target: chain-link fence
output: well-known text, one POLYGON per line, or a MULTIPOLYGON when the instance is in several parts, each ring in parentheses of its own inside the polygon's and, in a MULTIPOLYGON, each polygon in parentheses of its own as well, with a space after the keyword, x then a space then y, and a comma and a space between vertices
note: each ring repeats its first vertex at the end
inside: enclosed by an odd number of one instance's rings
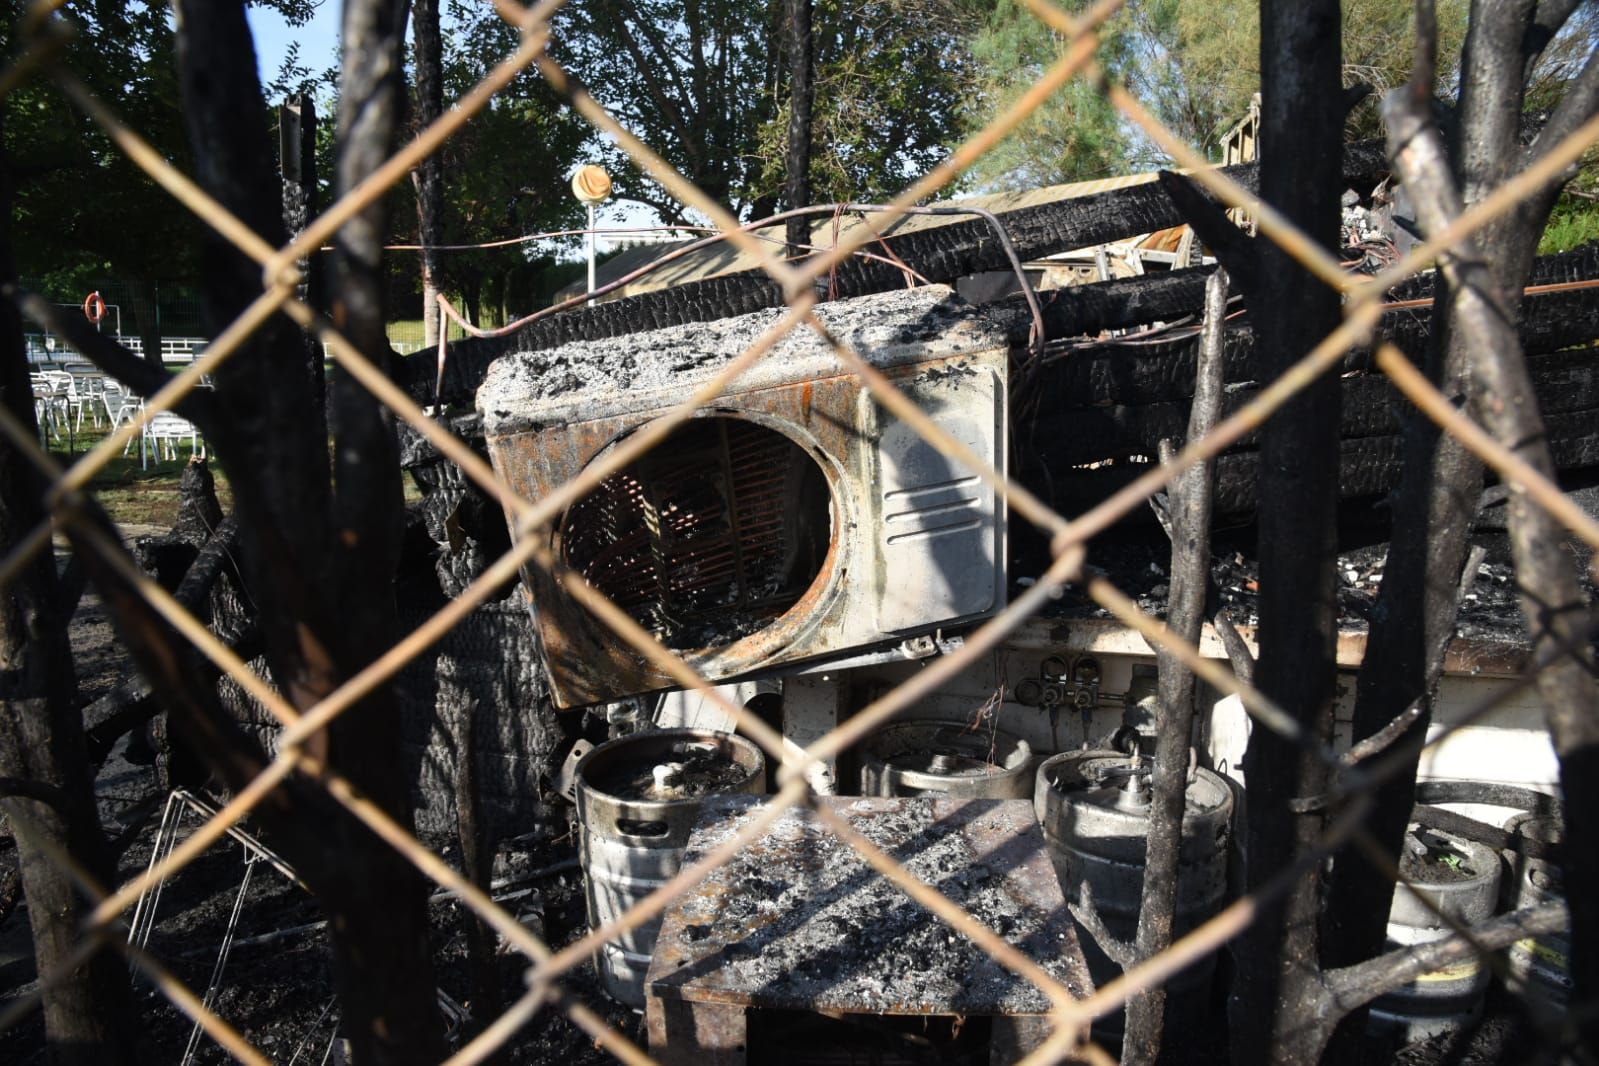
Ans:
MULTIPOLYGON (((1345 352, 1371 338, 1383 294, 1510 211, 1531 191, 1544 188, 1599 138, 1599 119, 1587 122, 1518 176, 1487 193, 1378 277, 1352 277, 1334 255, 1188 148, 1099 66, 1097 31, 1121 4, 1102 0, 1078 16, 1029 0, 1031 11, 1070 43, 1028 92, 880 213, 802 263, 785 261, 614 119, 572 80, 547 48, 555 0, 526 8, 501 0, 499 12, 521 30, 521 43, 479 86, 282 248, 274 248, 158 155, 54 58, 59 33, 48 2, 36 3, 24 22, 27 46, 0 75, 3 92, 30 78, 52 78, 122 152, 262 268, 263 289, 250 308, 127 422, 66 470, 39 447, 35 434, 8 413, 0 421, 0 433, 51 481, 52 520, 24 535, 0 567, 0 581, 10 581, 51 542, 51 522, 66 526, 161 617, 280 721, 283 732, 267 769, 147 872, 107 891, 82 879, 98 901, 70 964, 103 950, 122 950, 174 1004, 242 1062, 267 1062, 267 1057, 151 956, 108 933, 147 889, 186 867, 270 797, 287 776, 299 770, 527 958, 527 987, 521 998, 456 1054, 454 1061, 479 1061, 499 1048, 542 1009, 558 1009, 624 1062, 649 1061, 645 1052, 580 1003, 560 995, 561 980, 609 940, 656 917, 790 810, 811 803, 806 769, 846 751, 920 698, 990 653, 1067 583, 1081 584, 1098 604, 1223 693, 1238 694, 1260 728, 1282 732, 1328 765, 1343 765, 1342 789, 1355 795, 1371 783, 1298 728, 1292 716, 1151 617, 1106 579, 1084 570, 1088 542, 1200 462, 1213 458, 1267 421, 1307 385, 1337 367, 1345 352), (775 790, 740 831, 621 916, 562 947, 552 948, 322 761, 315 739, 343 714, 440 639, 525 567, 559 567, 537 532, 689 419, 793 330, 812 330, 884 408, 1002 496, 1010 512, 1044 532, 1053 560, 1028 589, 968 635, 965 643, 799 751, 761 718, 721 697, 715 686, 569 569, 560 578, 574 597, 663 674, 718 706, 779 765, 775 790), (1224 205, 1249 212, 1260 230, 1310 274, 1343 295, 1343 322, 1293 367, 1205 435, 1076 518, 1058 514, 937 424, 816 318, 818 280, 871 242, 908 207, 934 195, 1075 77, 1098 84, 1117 109, 1224 205), (490 103, 500 86, 533 68, 670 193, 708 217, 788 295, 786 312, 740 355, 665 417, 626 438, 568 483, 538 500, 518 497, 475 451, 434 418, 296 294, 296 262, 313 253, 490 103), (517 534, 512 547, 433 617, 314 707, 298 709, 168 593, 141 574, 119 543, 79 516, 76 496, 146 423, 172 408, 270 316, 281 312, 324 341, 332 359, 504 507, 517 534)), ((1156 957, 1129 967, 1125 976, 1080 999, 1032 958, 906 870, 823 804, 813 813, 880 874, 1048 997, 1051 1033, 1026 1059, 1038 1063, 1070 1054, 1105 1063, 1110 1057, 1084 1037, 1091 1023, 1245 930, 1273 887, 1238 899, 1156 957)), ((1485 434, 1391 347, 1380 346, 1376 364, 1412 402, 1569 530, 1599 549, 1599 524, 1575 507, 1554 483, 1485 434)), ((1321 847, 1325 852, 1350 836, 1363 809, 1357 805, 1334 819, 1321 847)), ((69 855, 57 853, 60 866, 77 874, 69 855)))

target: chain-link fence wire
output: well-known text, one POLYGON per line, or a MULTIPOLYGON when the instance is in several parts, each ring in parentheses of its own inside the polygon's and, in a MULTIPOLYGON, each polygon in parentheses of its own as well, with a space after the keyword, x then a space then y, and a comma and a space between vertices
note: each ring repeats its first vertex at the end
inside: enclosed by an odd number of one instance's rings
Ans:
MULTIPOLYGON (((466 96, 282 248, 273 248, 166 161, 55 59, 69 32, 51 0, 36 0, 22 20, 23 49, 0 74, 0 94, 36 77, 50 79, 156 182, 263 268, 263 292, 199 357, 148 400, 144 411, 64 470, 10 412, 0 411, 0 434, 47 478, 50 519, 26 535, 0 564, 0 588, 50 544, 52 526, 73 528, 77 541, 282 724, 278 753, 260 774, 163 860, 121 886, 98 885, 20 813, 13 824, 97 902, 73 956, 39 980, 47 988, 96 951, 118 949, 173 1003, 241 1062, 264 1063, 268 1059, 156 960, 121 937, 119 918, 147 889, 183 869, 260 804, 292 771, 300 771, 501 936, 529 962, 526 992, 449 1060, 475 1063, 501 1047, 543 1009, 557 1009, 623 1062, 649 1062, 648 1055, 589 1008, 562 992, 560 979, 614 937, 653 919, 791 809, 804 805, 886 879, 1048 997, 1051 1034, 1025 1061, 1046 1062, 1068 1052, 1103 1063, 1111 1057, 1086 1038, 1088 1024, 1221 946, 1248 926, 1262 904, 1359 831, 1379 769, 1344 762, 1271 700, 1171 633, 1105 577, 1085 574, 1086 544, 1195 464, 1210 459, 1265 423, 1281 406, 1373 334, 1384 293, 1551 181, 1599 139, 1598 117, 1374 279, 1352 278, 1332 255, 1185 145, 1097 63, 1098 31, 1122 0, 1102 0, 1076 16, 1037 0, 1027 7, 1068 42, 1061 55, 1017 101, 894 201, 803 263, 787 262, 626 129, 574 82, 547 49, 557 0, 527 6, 496 0, 498 13, 520 31, 520 43, 466 96), (899 219, 905 208, 939 191, 1078 76, 1097 86, 1114 106, 1228 207, 1248 210, 1266 235, 1318 279, 1344 294, 1344 321, 1301 360, 1209 433, 1076 518, 1065 518, 956 440, 815 317, 816 281, 899 219), (1071 581, 1114 616, 1177 657, 1218 692, 1237 695, 1259 727, 1275 731, 1336 770, 1341 807, 1317 847, 1260 889, 1239 899, 1171 945, 1080 1001, 1033 960, 810 799, 806 770, 846 749, 992 652, 1071 581), (787 311, 740 355, 662 418, 625 439, 572 480, 538 501, 520 497, 463 441, 431 417, 296 293, 297 263, 411 172, 519 74, 532 67, 675 198, 700 211, 783 288, 787 311), (968 635, 964 645, 865 707, 801 752, 759 717, 724 698, 709 681, 553 554, 534 533, 684 423, 796 328, 812 330, 887 410, 999 493, 1010 510, 1047 534, 1053 560, 1032 586, 968 635), (308 743, 336 718, 436 642, 529 564, 556 574, 578 602, 665 675, 718 706, 779 765, 775 791, 742 829, 614 920, 554 950, 357 790, 308 743), (115 538, 86 520, 81 505, 87 484, 158 413, 169 410, 279 311, 323 342, 333 360, 503 505, 514 529, 513 546, 435 615, 316 705, 300 712, 133 562, 115 538)), ((1376 364, 1419 408, 1587 543, 1599 549, 1599 524, 1571 504, 1559 488, 1477 427, 1389 345, 1381 345, 1376 364)), ((1463 716, 1474 722, 1508 695, 1503 691, 1463 716)), ((22 1002, 0 1021, 0 1029, 31 1004, 22 1002)))

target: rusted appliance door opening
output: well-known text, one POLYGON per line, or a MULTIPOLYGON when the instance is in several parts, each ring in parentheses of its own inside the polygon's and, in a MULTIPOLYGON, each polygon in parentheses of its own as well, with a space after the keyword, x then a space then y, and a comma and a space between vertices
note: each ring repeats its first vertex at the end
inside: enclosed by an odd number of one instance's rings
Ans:
POLYGON ((719 416, 691 419, 645 456, 622 469, 569 509, 560 524, 559 549, 564 561, 672 650, 687 651, 722 647, 769 627, 822 583, 836 521, 833 495, 822 467, 806 450, 781 433, 745 419, 719 416))

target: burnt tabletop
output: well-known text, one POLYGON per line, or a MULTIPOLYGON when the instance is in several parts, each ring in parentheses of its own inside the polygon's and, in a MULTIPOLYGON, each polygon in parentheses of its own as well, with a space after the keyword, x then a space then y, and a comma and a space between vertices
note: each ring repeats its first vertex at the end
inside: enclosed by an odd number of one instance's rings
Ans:
MULTIPOLYGON (((1044 994, 904 894, 806 810, 789 810, 732 860, 674 903, 666 914, 646 983, 650 995, 664 999, 781 1009, 913 1014, 1037 1014, 1050 1009, 1044 994)), ((845 818, 865 837, 1041 965, 1079 998, 1090 994, 1092 985, 1030 802, 1021 800, 825 797, 817 801, 845 818)), ((706 799, 684 861, 692 863, 743 827, 762 806, 758 796, 718 796, 706 799)))

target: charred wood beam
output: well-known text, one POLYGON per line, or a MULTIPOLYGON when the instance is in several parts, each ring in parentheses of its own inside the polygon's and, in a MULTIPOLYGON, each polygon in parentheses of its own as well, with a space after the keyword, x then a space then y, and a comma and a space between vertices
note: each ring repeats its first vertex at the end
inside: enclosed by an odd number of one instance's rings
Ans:
MULTIPOLYGON (((1201 266, 1071 287, 1040 293, 1047 339, 1056 340, 1096 336, 1099 332, 1197 317, 1203 303, 1205 279, 1217 267, 1201 266)), ((1537 258, 1525 284, 1536 286, 1599 280, 1599 241, 1562 253, 1537 258)), ((1429 272, 1411 277, 1388 292, 1391 303, 1433 299, 1437 285, 1437 274, 1429 272)), ((1018 348, 1027 342, 1026 323, 1020 323, 1011 339, 1018 348)), ((1021 313, 1026 309, 1021 299, 1012 297, 1001 303, 1021 313)), ((1242 232, 1228 220, 1227 227, 1234 233, 1242 232)))
MULTIPOLYGON (((1299 391, 1266 425, 1259 464, 1262 507, 1258 519, 1260 646, 1254 682, 1318 744, 1330 742, 1333 725, 1338 607, 1335 576, 1341 393, 1336 375, 1328 374, 1299 391)), ((1327 162, 1342 140, 1341 13, 1337 0, 1262 0, 1260 18, 1262 199, 1324 249, 1337 247, 1342 180, 1327 162)), ((1280 902, 1265 905, 1236 944, 1237 975, 1229 1008, 1232 1057, 1239 1066, 1309 1062, 1319 1055, 1299 1038, 1314 1012, 1321 877, 1315 872, 1297 880, 1280 902)), ((1247 891, 1262 890, 1283 865, 1320 849, 1325 817, 1291 810, 1292 799, 1324 790, 1331 776, 1325 763, 1272 729, 1254 729, 1242 765, 1251 790, 1244 821, 1247 891)), ((1251 311, 1261 342, 1264 376, 1275 379, 1335 330, 1340 320, 1340 297, 1273 243, 1263 242, 1259 250, 1260 274, 1251 311)))
MULTIPOLYGON (((1215 266, 1201 266, 1048 291, 1039 294, 1047 340, 1094 335, 1104 330, 1125 328, 1160 321, 1169 322, 1198 314, 1203 304, 1206 280, 1215 270, 1215 266)), ((1003 302, 1014 306, 1018 313, 1025 311, 1024 301, 1017 297, 1003 302)), ((1019 347, 1026 343, 1025 326, 1012 341, 1019 347)))
POLYGON ((24 798, 44 803, 60 811, 64 811, 67 806, 64 791, 55 785, 39 780, 0 776, 0 798, 24 798))
POLYGON ((1261 281, 1260 247, 1256 239, 1235 224, 1219 201, 1214 200, 1189 178, 1169 171, 1162 171, 1159 176, 1160 183, 1196 235, 1213 253, 1235 279, 1242 290, 1249 293, 1258 293, 1261 281))
MULTIPOLYGON (((1599 278, 1599 242, 1592 242, 1565 252, 1535 257, 1525 279, 1525 285, 1532 286, 1591 281, 1599 278)), ((1437 271, 1429 271, 1407 279, 1389 291, 1387 297, 1390 301, 1429 300, 1442 291, 1437 271)))
MULTIPOLYGON (((1040 294, 1047 339, 1055 341, 1093 337, 1102 331, 1127 328, 1159 322, 1174 323, 1198 315, 1203 302, 1204 280, 1216 267, 1202 266, 1059 289, 1040 294)), ((1599 280, 1599 242, 1566 252, 1537 258, 1526 283, 1529 287, 1599 280)), ((1410 278, 1389 292, 1390 303, 1432 299, 1437 285, 1437 274, 1427 273, 1410 278)), ((1019 322, 1010 339, 1019 348, 1027 342, 1027 322, 1019 322)), ((999 305, 1012 307, 1019 316, 1026 310, 1021 298, 1008 298, 999 305)), ((1585 293, 1565 293, 1574 303, 1581 303, 1585 293)), ((1539 294, 1528 298, 1533 302, 1546 298, 1549 294, 1539 294)), ((1240 232, 1228 222, 1233 232, 1240 232)))
MULTIPOLYGON (((141 674, 135 673, 117 684, 113 690, 84 708, 83 715, 88 755, 92 765, 102 766, 121 737, 141 727, 165 711, 166 707, 156 696, 154 688, 141 674)), ((246 663, 260 654, 263 649, 259 627, 251 623, 223 643, 246 663)))
MULTIPOLYGON (((1152 765, 1147 854, 1135 944, 1139 960, 1152 958, 1171 947, 1178 894, 1179 861, 1195 703, 1195 676, 1179 657, 1162 647, 1157 649, 1159 699, 1156 714, 1156 743, 1152 765)), ((1191 644, 1199 643, 1210 581, 1211 463, 1199 463, 1180 473, 1170 488, 1170 536, 1172 544, 1167 624, 1174 636, 1191 644)), ((1208 278, 1204 327, 1196 376, 1195 394, 1185 435, 1190 444, 1205 438, 1220 417, 1223 386, 1223 339, 1228 279, 1224 272, 1208 278)), ((1126 1066, 1157 1061, 1164 1036, 1165 989, 1158 986, 1132 998, 1127 1005, 1127 1028, 1122 1061, 1126 1066)))
MULTIPOLYGON (((747 271, 696 281, 626 299, 588 305, 543 319, 506 338, 468 339, 450 346, 442 396, 446 403, 469 401, 490 361, 511 351, 541 350, 576 341, 594 340, 691 322, 706 321, 782 306, 782 290, 763 272, 747 271)), ((1152 181, 1102 193, 1018 209, 999 215, 1019 255, 1026 259, 1081 248, 1178 225, 1185 220, 1159 183, 1152 181)), ((916 272, 933 281, 948 281, 971 274, 1010 268, 986 221, 977 220, 921 229, 885 238, 887 245, 916 272)), ((840 266, 832 298, 886 291, 905 284, 899 267, 854 257, 840 266)), ((1378 142, 1363 142, 1345 147, 1341 179, 1348 184, 1368 184, 1387 172, 1387 162, 1378 142)), ((433 353, 425 352, 405 359, 399 378, 416 399, 430 403, 437 367, 433 353)), ((1245 164, 1223 169, 1248 189, 1258 185, 1258 164, 1245 164)))
MULTIPOLYGON (((362 859, 345 864, 320 890, 336 914, 334 952, 342 1010, 366 1020, 361 1033, 352 1035, 357 1061, 399 1063, 439 1057, 442 1050, 438 1020, 430 1014, 435 984, 428 935, 426 884, 414 866, 390 846, 372 847, 370 830, 349 817, 324 828, 325 843, 333 850, 360 849, 362 859)), ((330 511, 335 537, 323 547, 333 571, 327 590, 336 626, 325 633, 334 661, 330 683, 353 676, 392 647, 399 636, 395 583, 404 525, 403 497, 393 414, 343 368, 336 370, 329 395, 329 421, 333 434, 334 491, 330 511)), ((407 0, 350 0, 344 5, 335 194, 347 197, 385 163, 395 148, 406 101, 403 73, 408 9, 407 0)), ((328 757, 350 781, 408 832, 414 829, 397 722, 398 708, 393 682, 377 686, 328 727, 328 757)), ((378 198, 334 234, 332 316, 348 339, 381 369, 390 373, 392 355, 385 333, 383 245, 388 223, 388 199, 378 198)))
MULTIPOLYGON (((293 698, 327 681, 319 677, 331 657, 322 636, 332 629, 324 591, 334 584, 325 546, 332 541, 327 435, 317 386, 306 369, 303 333, 282 315, 271 316, 215 374, 216 425, 207 433, 235 487, 235 509, 245 535, 241 560, 263 616, 298 621, 265 629, 273 679, 293 698)), ((265 124, 239 123, 238 115, 267 113, 255 73, 232 59, 252 51, 240 4, 176 2, 179 79, 198 183, 274 247, 284 242, 280 185, 265 124)), ((208 233, 202 250, 202 312, 209 331, 219 333, 261 295, 261 267, 217 235, 208 233)))
MULTIPOLYGON (((1187 398, 1191 393, 1199 337, 1180 334, 1172 339, 1156 337, 1145 340, 1112 340, 1072 347, 1065 354, 1048 356, 1025 387, 1038 397, 1039 409, 1054 412, 1111 405, 1146 405, 1187 398)), ((1517 334, 1526 353, 1540 355, 1588 343, 1599 335, 1599 299, 1582 290, 1537 295, 1526 298, 1517 334)), ((1226 381, 1231 385, 1269 380, 1252 320, 1246 319, 1229 328, 1226 338, 1226 381)), ((1389 340, 1406 353, 1425 353, 1432 333, 1431 309, 1424 307, 1389 310, 1378 327, 1376 338, 1389 340)), ((1347 354, 1342 367, 1344 373, 1372 368, 1372 347, 1363 345, 1347 354)), ((1570 383, 1575 384, 1586 374, 1579 355, 1572 355, 1570 383)))
MULTIPOLYGON (((1129 483, 1149 468, 1142 462, 1121 463, 1094 469, 1050 463, 1047 453, 1019 457, 1017 479, 1063 513, 1077 513, 1129 483)), ((1338 497, 1344 500, 1383 496, 1397 488, 1404 468, 1404 438, 1398 435, 1340 440, 1338 451, 1338 497)), ((1215 479, 1215 509, 1218 516, 1234 518, 1254 514, 1262 502, 1258 451, 1226 453, 1218 458, 1215 479)), ((1549 442, 1556 465, 1565 471, 1599 467, 1599 411, 1598 407, 1548 418, 1549 442)))
MULTIPOLYGON (((399 531, 399 474, 392 433, 370 400, 352 392, 330 399, 340 418, 334 464, 320 401, 322 366, 306 361, 302 332, 280 314, 266 322, 216 374, 217 450, 232 477, 247 579, 257 606, 272 679, 291 704, 303 711, 361 668, 395 626, 393 550, 399 531), (329 468, 337 466, 339 497, 335 499, 329 468)), ((291 777, 255 813, 332 918, 334 971, 343 1013, 357 1059, 380 1064, 438 1058, 441 1048, 421 881, 417 872, 317 783, 291 777)), ((178 67, 198 180, 205 189, 273 245, 282 242, 281 190, 263 123, 239 122, 239 116, 266 113, 254 67, 236 61, 253 50, 241 0, 177 1, 178 67)), ((108 575, 99 583, 120 628, 188 743, 230 787, 240 788, 266 765, 260 748, 245 737, 175 634, 108 575)), ((350 0, 344 6, 339 189, 349 189, 389 155, 400 105, 405 0, 350 0)), ((409 805, 385 690, 350 710, 306 747, 318 757, 338 748, 340 771, 403 824, 409 805)), ((345 267, 331 305, 368 355, 382 356, 380 287, 377 283, 382 209, 351 220, 334 240, 345 267)), ((260 268, 226 245, 212 241, 205 251, 203 300, 209 325, 219 331, 262 294, 260 268)))
MULTIPOLYGON (((1046 407, 1056 420, 1047 442, 1038 445, 1053 464, 1078 465, 1109 459, 1156 455, 1159 441, 1179 434, 1188 416, 1188 403, 1168 402, 1078 408, 1046 407)), ((1540 405, 1548 415, 1562 415, 1599 408, 1599 367, 1590 349, 1570 349, 1530 357, 1529 368, 1540 405)), ((1339 432, 1343 440, 1393 436, 1404 432, 1411 417, 1407 401, 1384 375, 1344 377, 1340 382, 1344 398, 1339 432)), ((1258 395, 1257 387, 1239 383, 1225 393, 1223 415, 1230 415, 1258 395)), ((1242 436, 1233 451, 1258 445, 1258 431, 1242 436)), ((1598 304, 1593 313, 1599 323, 1598 304)))
MULTIPOLYGON (((101 765, 118 739, 129 731, 142 725, 163 709, 153 697, 153 688, 141 673, 121 680, 109 693, 84 708, 83 714, 91 764, 101 765)), ((237 523, 232 516, 222 522, 194 558, 175 591, 174 599, 192 613, 198 612, 219 578, 231 569, 240 538, 237 523)), ((251 626, 228 643, 237 651, 258 652, 259 629, 251 626)))

